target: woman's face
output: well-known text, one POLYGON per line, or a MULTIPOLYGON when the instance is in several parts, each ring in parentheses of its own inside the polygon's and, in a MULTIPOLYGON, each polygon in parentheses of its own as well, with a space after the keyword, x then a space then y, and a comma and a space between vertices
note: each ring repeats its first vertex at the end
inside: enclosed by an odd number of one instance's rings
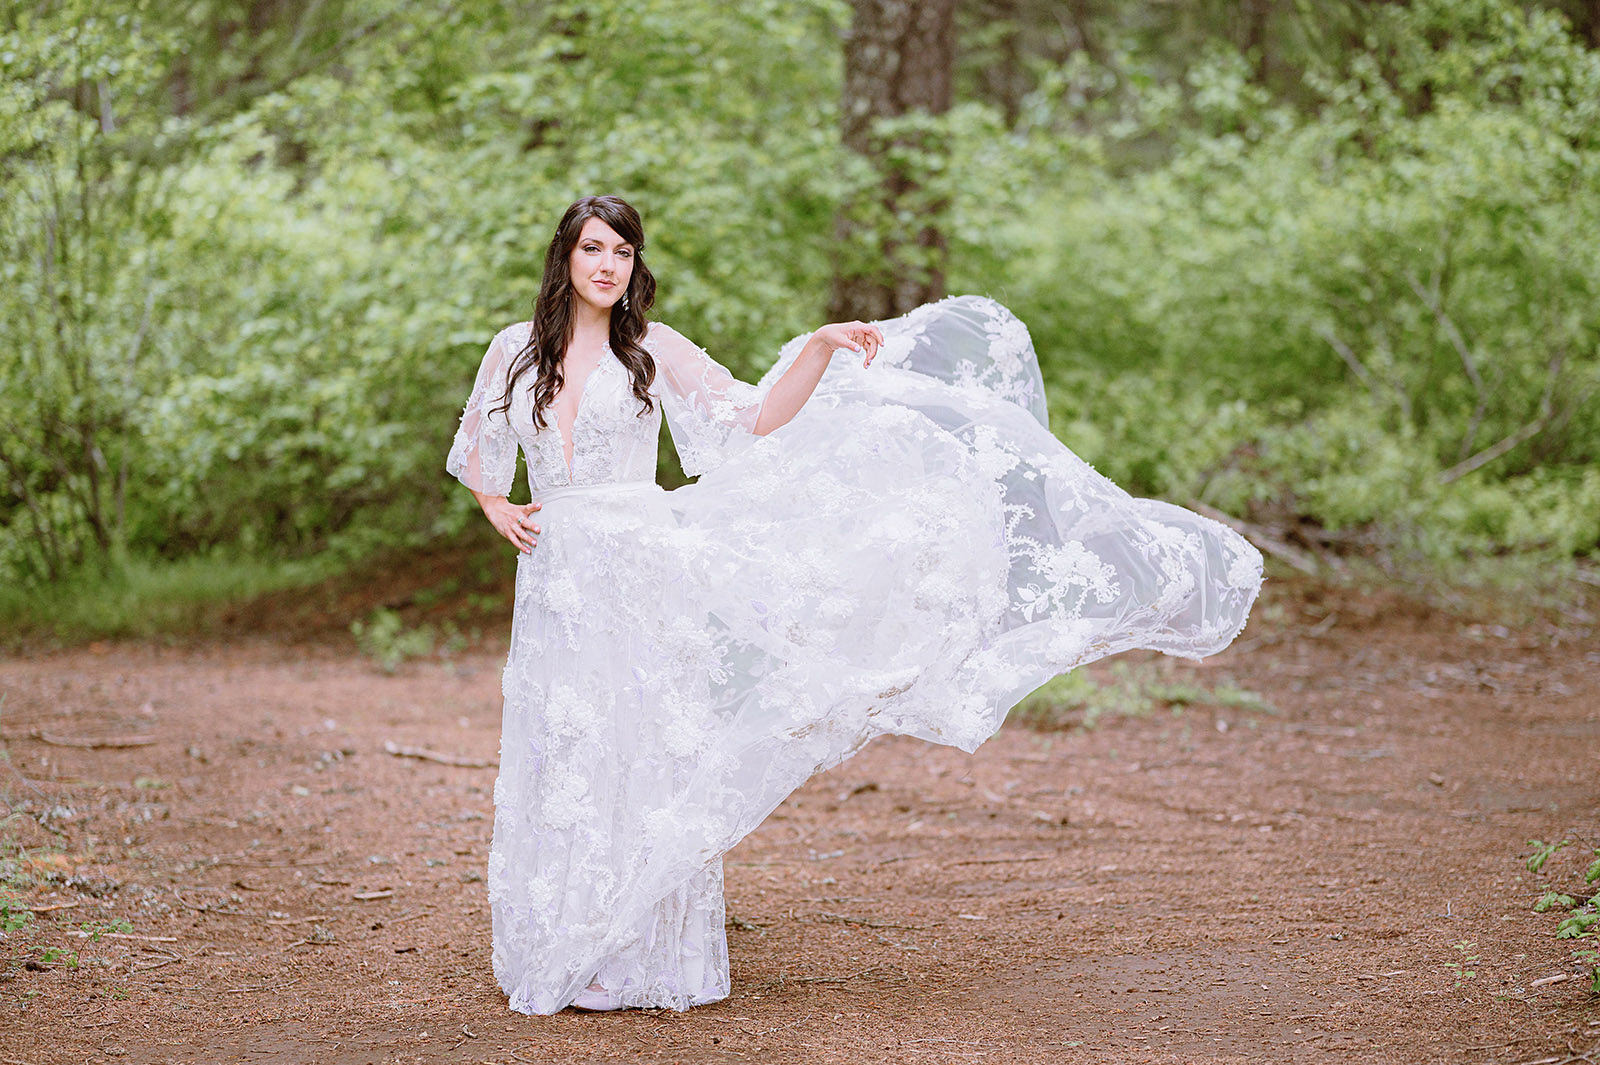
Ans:
POLYGON ((591 217, 586 220, 569 257, 569 270, 576 298, 586 301, 600 311, 608 311, 627 290, 633 267, 635 249, 598 217, 591 217))

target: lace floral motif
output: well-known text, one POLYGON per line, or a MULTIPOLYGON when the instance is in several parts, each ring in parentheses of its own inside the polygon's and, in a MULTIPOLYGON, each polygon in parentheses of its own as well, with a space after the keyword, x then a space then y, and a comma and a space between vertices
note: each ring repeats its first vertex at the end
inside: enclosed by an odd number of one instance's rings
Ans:
POLYGON ((487 890, 493 921, 493 967, 514 1011, 553 1013, 595 978, 629 1005, 682 1009, 729 993, 720 857, 810 775, 843 761, 875 735, 897 732, 972 750, 999 727, 1010 707, 1052 675, 1134 646, 1195 657, 1220 651, 1240 630, 1261 584, 1261 555, 1227 527, 1162 501, 1133 499, 1049 435, 1037 362, 1024 325, 992 299, 956 296, 880 324, 888 340, 873 368, 838 359, 799 415, 766 437, 753 434, 767 390, 805 342, 795 337, 760 386, 742 384, 689 340, 658 322, 646 335, 659 414, 639 418, 624 368, 607 354, 588 381, 574 423, 570 471, 555 426, 535 432, 521 397, 504 420, 485 416, 480 392, 500 381, 526 325, 503 332, 487 353, 448 463, 452 473, 483 491, 508 489, 520 440, 535 491, 544 491, 540 546, 519 558, 487 890), (662 414, 695 484, 668 493, 649 485, 662 414))
POLYGON ((503 332, 495 337, 483 359, 447 460, 447 470, 470 488, 491 495, 505 495, 510 491, 515 474, 517 450, 517 437, 505 412, 489 413, 504 392, 509 365, 515 352, 508 351, 503 332))
POLYGON ((672 437, 685 473, 690 476, 703 474, 724 459, 732 447, 748 443, 757 423, 766 390, 738 380, 697 345, 662 323, 652 323, 643 344, 656 360, 658 376, 653 394, 660 396, 672 437))

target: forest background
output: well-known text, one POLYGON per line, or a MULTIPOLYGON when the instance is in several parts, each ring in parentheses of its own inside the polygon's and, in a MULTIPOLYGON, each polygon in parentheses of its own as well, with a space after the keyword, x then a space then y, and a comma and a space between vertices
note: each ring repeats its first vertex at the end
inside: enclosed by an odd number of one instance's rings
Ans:
MULTIPOLYGON (((616 192, 640 207, 661 292, 655 313, 752 381, 787 339, 840 316, 883 317, 948 292, 993 295, 1030 326, 1060 439, 1130 491, 1234 515, 1285 563, 1313 569, 1359 559, 1400 580, 1423 574, 1533 588, 1600 573, 1600 3, 1312 0, 1146 2, 1014 0, 538 3, 509 0, 41 0, 0 14, 0 626, 13 633, 114 634, 161 624, 163 603, 237 598, 488 535, 470 496, 443 473, 443 459, 484 345, 501 326, 529 316, 553 223, 577 196, 616 192)), ((663 480, 680 479, 665 448, 663 480)))

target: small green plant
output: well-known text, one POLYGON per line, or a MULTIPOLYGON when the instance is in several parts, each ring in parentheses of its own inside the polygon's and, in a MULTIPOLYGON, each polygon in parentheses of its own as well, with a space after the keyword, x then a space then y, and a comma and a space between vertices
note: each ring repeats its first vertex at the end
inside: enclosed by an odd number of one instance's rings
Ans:
POLYGON ((1551 891, 1547 891, 1533 907, 1534 912, 1539 913, 1547 912, 1553 907, 1560 907, 1564 909, 1569 909, 1576 905, 1576 901, 1572 896, 1551 891))
MULTIPOLYGON (((1562 892, 1547 886, 1533 908, 1538 913, 1555 911, 1564 914, 1555 930, 1555 938, 1569 940, 1593 940, 1600 931, 1600 893, 1595 893, 1585 901, 1576 893, 1562 892)), ((1586 945, 1572 951, 1572 957, 1586 971, 1592 993, 1600 994, 1600 950, 1586 945)), ((1529 843, 1536 849, 1526 863, 1531 872, 1540 872, 1552 855, 1572 842, 1568 840, 1550 844, 1535 840, 1529 843)), ((1600 846, 1592 850, 1594 858, 1581 878, 1586 888, 1592 889, 1600 879, 1600 846)))
POLYGON ((14 853, 0 859, 0 933, 7 933, 28 927, 34 919, 32 911, 26 904, 22 893, 34 885, 37 880, 26 863, 27 851, 8 836, 0 840, 8 850, 14 849, 14 853))
POLYGON ((133 932, 133 925, 125 919, 117 919, 108 923, 82 922, 79 926, 80 930, 87 933, 92 942, 98 942, 102 936, 108 933, 115 933, 128 934, 133 932))
POLYGON ((69 951, 64 948, 42 946, 37 948, 40 952, 39 963, 45 965, 53 965, 59 962, 71 970, 79 967, 79 959, 76 952, 69 951))
POLYGON ((350 628, 360 651, 375 660, 385 673, 393 673, 406 658, 425 656, 434 650, 435 634, 432 626, 426 624, 408 629, 397 611, 380 607, 365 621, 353 621, 350 628))
POLYGON ((1589 948, 1572 951, 1574 958, 1587 969, 1591 992, 1600 996, 1600 950, 1589 948))
POLYGON ((1596 912, 1596 905, 1600 900, 1600 896, 1596 896, 1581 910, 1575 910, 1567 915, 1557 927, 1556 936, 1562 939, 1584 938, 1594 935, 1590 930, 1596 923, 1600 923, 1600 912, 1596 912))
POLYGON ((1463 941, 1455 944, 1454 948, 1460 956, 1459 960, 1446 963, 1445 967, 1453 971, 1456 977, 1455 987, 1462 987, 1465 980, 1476 978, 1477 972, 1474 967, 1480 959, 1480 955, 1473 953, 1476 947, 1476 943, 1471 941, 1463 941))
POLYGON ((19 896, 8 890, 0 889, 0 934, 25 929, 33 919, 32 911, 23 904, 19 896))
POLYGON ((1573 841, 1566 839, 1552 843, 1547 843, 1537 839, 1528 841, 1529 846, 1534 847, 1534 853, 1526 860, 1526 867, 1529 872, 1536 874, 1542 871, 1545 864, 1554 854, 1568 846, 1573 841))

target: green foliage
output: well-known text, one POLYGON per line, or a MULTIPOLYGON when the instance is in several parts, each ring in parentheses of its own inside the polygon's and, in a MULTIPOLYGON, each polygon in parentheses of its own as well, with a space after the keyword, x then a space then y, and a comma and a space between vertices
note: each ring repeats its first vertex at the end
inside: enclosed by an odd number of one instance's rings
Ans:
POLYGON ((107 933, 129 934, 133 932, 133 924, 125 919, 115 919, 109 922, 81 922, 79 926, 80 930, 86 933, 91 942, 97 942, 107 933))
POLYGON ((529 314, 554 220, 577 195, 618 191, 645 213, 662 317, 752 379, 784 339, 816 326, 833 275, 880 274, 891 242, 932 218, 946 235, 948 288, 994 294, 1031 325, 1061 438, 1127 488, 1274 522, 1305 522, 1431 564, 1512 552, 1568 560, 1600 546, 1600 63, 1554 14, 1497 0, 1283 6, 1264 45, 1236 40, 1220 6, 1175 25, 1155 7, 1101 12, 1089 47, 1041 44, 1062 25, 1048 5, 1020 4, 1007 22, 967 26, 958 80, 967 95, 940 117, 914 113, 876 123, 877 157, 864 161, 839 145, 843 0, 718 5, 692 0, 520 6, 492 0, 257 5, 247 34, 234 1, 50 0, 0 22, 0 614, 38 628, 59 603, 62 632, 139 631, 137 607, 117 619, 74 604, 170 561, 210 556, 349 560, 460 533, 476 511, 440 467, 478 359, 496 329, 529 314), (894 214, 869 193, 892 172, 911 186, 894 214), (847 209, 856 223, 848 244, 835 241, 834 220, 847 209))
POLYGON ((1584 910, 1570 913, 1561 921, 1556 931, 1556 937, 1562 939, 1584 938, 1593 935, 1590 930, 1596 923, 1600 923, 1600 913, 1594 909, 1592 904, 1584 910))
POLYGON ((205 632, 235 602, 280 590, 307 586, 332 574, 338 560, 330 557, 273 561, 240 557, 237 551, 207 551, 172 560, 120 557, 95 565, 81 565, 51 584, 0 583, 0 648, 16 642, 73 642, 110 637, 151 637, 164 634, 205 632))
POLYGON ((1571 895, 1559 894, 1553 891, 1547 891, 1533 907, 1533 911, 1537 913, 1545 913, 1553 907, 1559 907, 1563 909, 1569 909, 1576 905, 1575 899, 1571 895))
POLYGON ((1477 972, 1474 967, 1480 960, 1480 955, 1475 953, 1476 943, 1471 941, 1463 941, 1453 945, 1458 954, 1458 960, 1445 963, 1445 967, 1453 972, 1456 976, 1454 987, 1461 988, 1465 981, 1476 977, 1477 972))
POLYGON ((32 911, 26 905, 20 897, 8 888, 0 887, 0 934, 20 930, 28 927, 33 917, 32 911))
POLYGON ((1078 726, 1092 728, 1104 714, 1142 716, 1163 708, 1175 711, 1194 705, 1229 707, 1253 713, 1274 713, 1274 708, 1257 693, 1226 684, 1208 688, 1191 682, 1164 680, 1152 670, 1114 661, 1108 668, 1106 681, 1097 680, 1081 669, 1052 678, 1021 701, 1009 714, 1009 720, 1040 730, 1053 730, 1078 726))
POLYGON ((1591 994, 1600 995, 1600 950, 1592 949, 1573 950, 1573 957, 1588 969, 1591 994))
POLYGON ((1571 844, 1572 840, 1564 839, 1556 842, 1546 843, 1540 840, 1529 840, 1527 844, 1535 850, 1526 861, 1525 865, 1529 872, 1536 874, 1540 873, 1547 862, 1553 855, 1571 844))
POLYGON ((385 673, 392 673, 408 658, 425 656, 433 652, 435 645, 435 633, 431 624, 408 628, 397 611, 380 607, 366 621, 356 620, 349 626, 360 651, 375 660, 385 673))
POLYGON ((162 70, 176 52, 172 37, 148 30, 133 11, 65 0, 8 21, 0 40, 0 256, 0 531, 0 573, 57 579, 87 556, 102 556, 121 543, 129 478, 138 458, 136 440, 139 409, 154 393, 147 373, 149 315, 161 281, 152 259, 152 232, 161 202, 159 182, 138 158, 160 131, 159 91, 162 70))
POLYGON ((1596 464, 1600 454, 1600 163, 1594 115, 1600 94, 1600 58, 1567 36, 1555 18, 1487 1, 1385 8, 1368 28, 1368 48, 1309 80, 1320 95, 1314 112, 1291 111, 1266 99, 1227 50, 1216 48, 1190 70, 1188 97, 1154 88, 1122 131, 1107 126, 1106 141, 1135 139, 1186 109, 1194 113, 1164 160, 1086 195, 1076 189, 1035 209, 1033 268, 1016 300, 1044 352, 1058 433, 1106 472, 1137 490, 1316 522, 1326 528, 1373 527, 1388 542, 1442 562, 1471 552, 1538 551, 1557 557, 1592 552, 1600 541, 1596 464))
MULTIPOLYGON (((1575 894, 1546 888, 1533 907, 1534 912, 1543 913, 1554 911, 1563 914, 1554 932, 1556 939, 1589 941, 1600 934, 1600 894, 1596 894, 1584 901, 1575 894)), ((1567 839, 1556 843, 1546 843, 1536 840, 1529 841, 1535 850, 1525 863, 1528 869, 1536 874, 1543 871, 1550 859, 1573 841, 1567 839)), ((1600 950, 1585 946, 1572 950, 1572 957, 1587 970, 1591 991, 1600 995, 1600 950)), ((1578 876, 1587 887, 1600 881, 1600 848, 1592 848, 1593 859, 1586 870, 1578 876)))
POLYGON ((334 74, 326 47, 355 5, 336 3, 291 34, 280 24, 239 50, 225 4, 198 4, 196 18, 220 39, 182 53, 174 42, 191 29, 157 6, 127 0, 92 18, 82 3, 51 5, 0 41, 10 94, 0 98, 0 136, 34 151, 7 155, 0 252, 10 276, 0 300, 4 410, 0 412, 0 570, 32 582, 55 581, 125 546, 177 555, 222 543, 252 554, 360 556, 378 545, 415 542, 458 531, 471 512, 465 492, 445 490, 441 461, 482 349, 498 327, 529 314, 545 241, 560 210, 577 195, 607 189, 627 194, 651 219, 650 263, 664 281, 658 312, 750 377, 763 368, 759 355, 806 327, 822 297, 836 145, 817 131, 818 103, 836 100, 837 55, 816 55, 845 12, 837 3, 716 8, 674 0, 552 5, 524 18, 490 0, 460 5, 442 21, 407 4, 362 9, 334 74), (76 289, 65 293, 37 251, 49 233, 72 231, 94 257, 74 259, 76 289), (213 105, 172 112, 160 91, 213 92, 213 105), (120 110, 112 123, 101 106, 108 93, 120 110))
POLYGON ((53 967, 59 964, 69 969, 76 969, 80 966, 78 953, 65 948, 41 945, 36 945, 33 949, 38 952, 37 961, 43 966, 53 967))

